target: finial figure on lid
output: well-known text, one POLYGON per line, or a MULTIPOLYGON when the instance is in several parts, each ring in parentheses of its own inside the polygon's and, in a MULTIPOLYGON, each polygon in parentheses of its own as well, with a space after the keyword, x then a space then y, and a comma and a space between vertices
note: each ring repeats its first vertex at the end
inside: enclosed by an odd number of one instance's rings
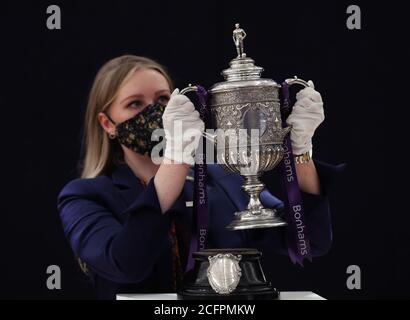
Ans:
POLYGON ((245 31, 241 28, 239 23, 235 23, 235 28, 233 32, 233 40, 235 44, 238 55, 237 59, 238 58, 242 58, 246 57, 246 53, 244 53, 243 40, 245 39, 246 35, 245 31))

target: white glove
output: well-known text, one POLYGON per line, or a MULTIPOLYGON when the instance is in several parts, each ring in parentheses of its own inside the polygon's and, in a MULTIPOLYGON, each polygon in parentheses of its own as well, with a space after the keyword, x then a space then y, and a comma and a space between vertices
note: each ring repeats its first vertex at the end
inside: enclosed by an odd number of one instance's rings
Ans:
POLYGON ((290 136, 293 152, 296 156, 307 152, 312 149, 312 138, 316 129, 325 118, 324 113, 322 97, 318 91, 314 90, 314 85, 312 81, 308 81, 309 86, 300 91, 296 96, 297 101, 296 101, 291 113, 286 120, 287 125, 292 126, 290 136))
POLYGON ((194 158, 195 151, 197 148, 204 129, 204 123, 200 118, 199 112, 195 110, 195 107, 188 97, 179 93, 179 89, 175 89, 171 95, 171 97, 164 111, 162 118, 166 141, 164 156, 169 159, 181 163, 185 163, 192 165, 195 163, 194 158))

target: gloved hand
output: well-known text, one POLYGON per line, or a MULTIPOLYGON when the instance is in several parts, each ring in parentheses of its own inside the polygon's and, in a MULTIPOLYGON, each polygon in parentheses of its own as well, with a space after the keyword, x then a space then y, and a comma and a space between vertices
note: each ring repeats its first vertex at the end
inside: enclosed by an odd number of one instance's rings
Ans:
POLYGON ((287 124, 292 127, 290 134, 291 143, 294 155, 299 155, 307 152, 312 149, 312 138, 316 129, 325 118, 324 114, 323 103, 320 93, 314 89, 314 85, 312 81, 308 81, 309 86, 300 91, 296 96, 297 101, 296 101, 291 113, 288 117, 286 121, 287 124))
POLYGON ((179 89, 175 89, 171 95, 171 97, 165 109, 162 117, 166 141, 164 156, 169 159, 181 163, 185 163, 192 165, 195 163, 194 154, 205 128, 204 123, 200 118, 199 112, 195 110, 195 107, 188 97, 179 93, 179 89))

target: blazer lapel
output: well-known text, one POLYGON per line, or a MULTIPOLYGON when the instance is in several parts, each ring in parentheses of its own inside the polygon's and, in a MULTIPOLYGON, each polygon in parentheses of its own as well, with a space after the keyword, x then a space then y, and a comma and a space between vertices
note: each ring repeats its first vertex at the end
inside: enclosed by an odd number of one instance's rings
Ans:
POLYGON ((119 165, 115 171, 113 172, 111 177, 114 184, 118 187, 118 191, 120 196, 123 200, 125 205, 122 211, 126 209, 135 200, 139 193, 143 190, 143 186, 139 180, 128 166, 124 164, 125 165, 119 165))

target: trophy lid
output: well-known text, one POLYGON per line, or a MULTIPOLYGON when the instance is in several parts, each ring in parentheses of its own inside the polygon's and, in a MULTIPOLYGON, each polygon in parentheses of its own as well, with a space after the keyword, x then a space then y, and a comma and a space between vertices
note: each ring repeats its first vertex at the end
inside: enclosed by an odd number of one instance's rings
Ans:
POLYGON ((243 51, 243 40, 245 39, 246 35, 245 31, 239 27, 239 24, 237 23, 233 32, 233 38, 236 48, 238 54, 237 57, 230 61, 230 68, 223 70, 221 74, 225 77, 225 82, 217 83, 210 88, 210 92, 217 92, 242 88, 244 87, 265 86, 269 86, 280 87, 274 80, 261 78, 261 74, 264 70, 263 68, 255 65, 255 61, 246 55, 243 51))
POLYGON ((230 68, 223 70, 221 74, 223 75, 226 81, 250 80, 260 79, 261 74, 264 70, 263 68, 255 65, 254 60, 248 57, 247 58, 243 52, 244 56, 231 60, 230 64, 230 68))

